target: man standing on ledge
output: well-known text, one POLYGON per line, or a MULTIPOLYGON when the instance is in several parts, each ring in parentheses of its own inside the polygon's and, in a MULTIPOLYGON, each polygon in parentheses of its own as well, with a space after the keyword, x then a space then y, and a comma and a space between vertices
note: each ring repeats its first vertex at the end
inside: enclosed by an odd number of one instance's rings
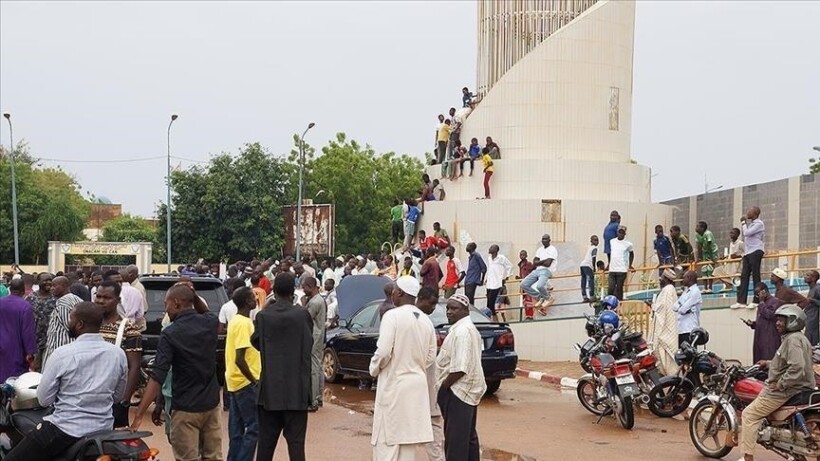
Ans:
POLYGON ((608 295, 615 295, 620 300, 624 300, 624 288, 628 271, 634 270, 633 265, 634 256, 633 245, 630 241, 625 240, 627 230, 625 226, 618 226, 617 237, 611 240, 609 244, 612 253, 609 255, 610 263, 608 268, 609 272, 609 280, 608 295))
POLYGON ((480 461, 479 442, 476 429, 477 407, 487 387, 481 362, 482 346, 481 336, 469 316, 469 300, 463 294, 456 294, 449 299, 446 306, 446 315, 451 326, 436 360, 438 394, 437 399, 444 418, 446 460, 480 461))
POLYGON ((436 342, 433 324, 428 317, 414 305, 421 286, 414 277, 403 276, 398 279, 392 297, 396 307, 386 312, 381 322, 377 349, 372 358, 369 369, 371 376, 379 378, 375 402, 371 443, 373 447, 373 459, 380 461, 414 461, 416 446, 433 441, 433 437, 426 370, 433 364, 436 353, 436 342))
POLYGON ((741 231, 743 235, 744 243, 745 248, 741 264, 742 264, 740 283, 737 293, 737 302, 730 307, 735 308, 746 307, 751 309, 757 306, 754 304, 747 304, 749 283, 749 278, 752 277, 754 287, 761 281, 761 264, 764 253, 765 227, 763 221, 759 219, 761 211, 759 207, 754 206, 748 209, 745 216, 741 218, 741 231))
POLYGON ((617 233, 621 219, 618 211, 614 210, 610 212, 610 221, 605 227, 603 232, 604 248, 604 252, 607 257, 607 264, 609 264, 611 252, 610 244, 611 240, 617 237, 617 233))

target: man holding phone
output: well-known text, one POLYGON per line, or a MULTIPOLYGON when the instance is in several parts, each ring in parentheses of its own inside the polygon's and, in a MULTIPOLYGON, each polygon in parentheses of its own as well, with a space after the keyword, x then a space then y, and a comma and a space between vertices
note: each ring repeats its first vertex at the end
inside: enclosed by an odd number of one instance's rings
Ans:
POLYGON ((781 343, 781 335, 777 332, 775 324, 775 311, 784 303, 775 297, 771 296, 765 283, 760 283, 755 286, 755 294, 760 300, 757 311, 757 315, 755 320, 741 319, 745 324, 754 330, 753 349, 753 362, 757 363, 761 360, 771 360, 774 356, 781 343))
POLYGON ((744 252, 742 260, 742 268, 741 272, 740 285, 737 292, 737 302, 730 307, 735 308, 743 307, 750 308, 754 308, 755 304, 747 304, 749 281, 750 276, 755 286, 760 283, 761 279, 760 271, 762 259, 764 252, 765 228, 763 221, 759 219, 761 212, 759 207, 755 206, 748 209, 745 216, 741 218, 741 231, 744 237, 744 252))

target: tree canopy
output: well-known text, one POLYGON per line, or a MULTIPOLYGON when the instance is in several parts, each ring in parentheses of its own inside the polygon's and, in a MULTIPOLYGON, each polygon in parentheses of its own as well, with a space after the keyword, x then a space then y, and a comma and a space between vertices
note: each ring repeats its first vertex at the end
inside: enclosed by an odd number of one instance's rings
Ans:
POLYGON ((315 198, 314 203, 335 203, 335 237, 337 253, 352 253, 373 252, 390 238, 390 209, 397 199, 401 200, 416 195, 422 184, 421 177, 423 166, 420 160, 409 156, 392 153, 378 154, 369 146, 362 146, 354 140, 348 140, 343 132, 321 149, 323 154, 306 162, 305 198, 315 198))
MULTIPOLYGON (((282 217, 281 208, 285 203, 293 165, 271 155, 258 143, 244 145, 236 158, 226 153, 213 157, 207 166, 196 166, 184 171, 172 171, 172 261, 191 261, 203 258, 211 261, 248 259, 260 254, 266 257, 277 255, 283 243, 282 217)), ((157 229, 159 253, 165 254, 166 228, 161 224, 157 229)), ((166 206, 161 204, 158 211, 159 223, 166 223, 166 206)))
MULTIPOLYGON (((49 240, 57 240, 70 241, 83 239, 83 232, 90 207, 80 192, 81 188, 74 178, 58 168, 43 168, 38 166, 36 160, 29 153, 25 144, 21 143, 15 147, 15 172, 16 180, 20 258, 22 264, 40 263, 45 257, 49 240)), ((14 255, 11 189, 11 156, 0 146, 0 193, 3 198, 0 202, 0 251, 0 261, 13 261, 14 255)))

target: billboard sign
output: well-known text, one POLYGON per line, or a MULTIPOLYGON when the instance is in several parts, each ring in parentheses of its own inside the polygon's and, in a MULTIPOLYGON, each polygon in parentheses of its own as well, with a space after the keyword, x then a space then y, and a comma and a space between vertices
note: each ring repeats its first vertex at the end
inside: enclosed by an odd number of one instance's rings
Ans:
MULTIPOLYGON (((317 256, 334 256, 334 209, 332 204, 303 204, 301 222, 301 251, 303 255, 315 252, 317 256)), ((285 241, 284 254, 291 255, 296 255, 296 233, 297 221, 296 216, 297 206, 284 206, 283 211, 285 230, 285 241)))

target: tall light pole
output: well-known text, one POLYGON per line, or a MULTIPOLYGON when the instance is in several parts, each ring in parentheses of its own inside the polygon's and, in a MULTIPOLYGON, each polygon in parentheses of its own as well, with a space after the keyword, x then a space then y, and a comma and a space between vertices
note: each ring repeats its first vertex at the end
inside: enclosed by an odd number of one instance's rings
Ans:
POLYGON ((315 126, 315 122, 310 122, 300 138, 299 149, 299 181, 298 194, 297 211, 296 234, 296 262, 301 261, 301 217, 303 189, 303 176, 305 155, 304 146, 304 138, 308 131, 315 126))
POLYGON ((708 184, 706 174, 704 174, 704 194, 705 194, 722 189, 725 186, 721 185, 713 187, 710 188, 708 184))
POLYGON ((171 167, 170 144, 170 133, 172 124, 178 117, 178 115, 173 114, 169 123, 167 133, 167 177, 166 175, 167 184, 166 218, 167 218, 166 228, 167 238, 166 242, 167 262, 167 273, 172 273, 171 264, 172 253, 171 234, 171 167))
POLYGON ((3 117, 7 119, 9 127, 10 147, 9 155, 10 153, 11 176, 12 198, 13 237, 14 245, 14 261, 16 266, 19 266, 19 241, 18 226, 17 203, 16 187, 15 164, 15 156, 13 138, 13 131, 10 113, 4 113, 3 117))

